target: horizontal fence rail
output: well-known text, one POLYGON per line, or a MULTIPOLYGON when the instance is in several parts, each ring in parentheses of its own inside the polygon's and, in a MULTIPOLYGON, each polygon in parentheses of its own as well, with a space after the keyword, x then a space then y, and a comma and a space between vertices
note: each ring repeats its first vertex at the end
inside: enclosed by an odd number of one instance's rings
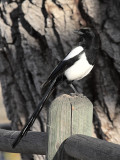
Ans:
POLYGON ((90 137, 83 135, 73 135, 65 141, 64 145, 64 149, 67 155, 74 157, 75 159, 90 160, 120 160, 120 145, 119 145, 105 141, 106 140, 101 140, 96 138, 90 137))
POLYGON ((11 129, 11 124, 9 123, 2 123, 4 124, 0 124, 0 129, 12 130, 11 129))
POLYGON ((20 132, 18 131, 7 131, 9 130, 0 129, 0 151, 10 152, 15 153, 19 153, 36 154, 45 155, 47 150, 47 133, 43 132, 39 132, 29 131, 26 136, 24 136, 22 140, 20 142, 13 150, 12 145, 12 144, 15 139, 20 132))
MULTIPOLYGON (((114 144, 106 141, 91 137, 83 135, 73 135, 65 140, 62 144, 62 153, 60 147, 56 155, 57 159, 59 160, 63 154, 63 153, 67 155, 76 159, 89 160, 120 160, 120 145, 114 144), (59 157, 58 155, 59 152, 59 157)), ((47 150, 47 133, 41 132, 35 132, 29 131, 28 133, 21 141, 15 149, 11 149, 13 148, 11 147, 14 140, 19 133, 19 131, 11 131, 0 129, 0 151, 12 152, 17 153, 27 153, 36 154, 45 155, 47 150)))

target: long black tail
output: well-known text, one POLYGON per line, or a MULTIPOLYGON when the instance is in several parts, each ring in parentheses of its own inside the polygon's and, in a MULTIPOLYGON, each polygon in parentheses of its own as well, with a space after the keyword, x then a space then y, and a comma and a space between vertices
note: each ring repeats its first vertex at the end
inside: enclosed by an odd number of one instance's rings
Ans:
POLYGON ((27 134, 28 131, 33 124, 35 120, 39 114, 43 107, 46 101, 50 95, 56 87, 61 81, 61 79, 57 78, 58 79, 54 79, 47 90, 42 98, 42 99, 39 104, 38 106, 32 115, 29 120, 24 127, 18 136, 15 140, 12 145, 12 148, 16 148, 14 147, 19 143, 23 136, 27 134))

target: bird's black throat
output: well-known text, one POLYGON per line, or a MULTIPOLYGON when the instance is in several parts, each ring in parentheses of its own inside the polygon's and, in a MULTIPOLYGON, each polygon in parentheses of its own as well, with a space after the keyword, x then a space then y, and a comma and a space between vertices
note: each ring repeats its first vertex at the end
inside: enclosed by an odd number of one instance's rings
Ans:
POLYGON ((87 43, 85 47, 85 52, 88 62, 92 65, 96 64, 95 63, 96 58, 99 51, 100 41, 98 35, 95 35, 94 37, 87 39, 86 43, 87 43))
POLYGON ((88 64, 94 65, 95 63, 96 58, 98 51, 98 49, 88 49, 90 50, 85 49, 85 53, 88 61, 90 63, 88 64))

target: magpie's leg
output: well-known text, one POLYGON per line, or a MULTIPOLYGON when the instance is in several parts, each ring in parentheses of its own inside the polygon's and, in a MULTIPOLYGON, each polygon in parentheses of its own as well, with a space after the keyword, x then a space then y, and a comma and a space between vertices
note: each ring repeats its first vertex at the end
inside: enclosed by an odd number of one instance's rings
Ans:
POLYGON ((28 131, 33 124, 39 114, 48 98, 56 87, 62 80, 61 77, 57 77, 59 78, 54 79, 51 83, 49 87, 42 98, 38 106, 28 121, 18 136, 15 140, 12 145, 13 148, 15 148, 15 146, 19 143, 23 136, 27 134, 28 131))
POLYGON ((74 87, 73 83, 71 83, 69 84, 72 89, 73 89, 74 93, 78 95, 79 94, 75 87, 74 87))
POLYGON ((79 94, 75 87, 74 88, 73 81, 70 81, 66 80, 67 82, 70 86, 76 95, 78 95, 79 94))

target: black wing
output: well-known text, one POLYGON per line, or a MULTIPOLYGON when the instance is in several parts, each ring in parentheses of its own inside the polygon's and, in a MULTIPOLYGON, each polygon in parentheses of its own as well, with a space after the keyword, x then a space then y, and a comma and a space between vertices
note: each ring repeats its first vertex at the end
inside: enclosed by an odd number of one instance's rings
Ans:
POLYGON ((66 70, 67 66, 67 61, 61 61, 54 69, 51 73, 50 75, 44 84, 43 83, 42 89, 47 88, 45 87, 49 85, 50 82, 51 84, 51 80, 52 81, 58 77, 66 70))
POLYGON ((42 88, 47 88, 45 87, 49 85, 50 82, 51 84, 51 80, 52 81, 56 78, 57 78, 62 74, 63 74, 65 70, 66 70, 71 66, 78 60, 80 55, 84 52, 84 50, 75 56, 67 60, 64 60, 59 63, 52 72, 46 82, 43 84, 42 88))

